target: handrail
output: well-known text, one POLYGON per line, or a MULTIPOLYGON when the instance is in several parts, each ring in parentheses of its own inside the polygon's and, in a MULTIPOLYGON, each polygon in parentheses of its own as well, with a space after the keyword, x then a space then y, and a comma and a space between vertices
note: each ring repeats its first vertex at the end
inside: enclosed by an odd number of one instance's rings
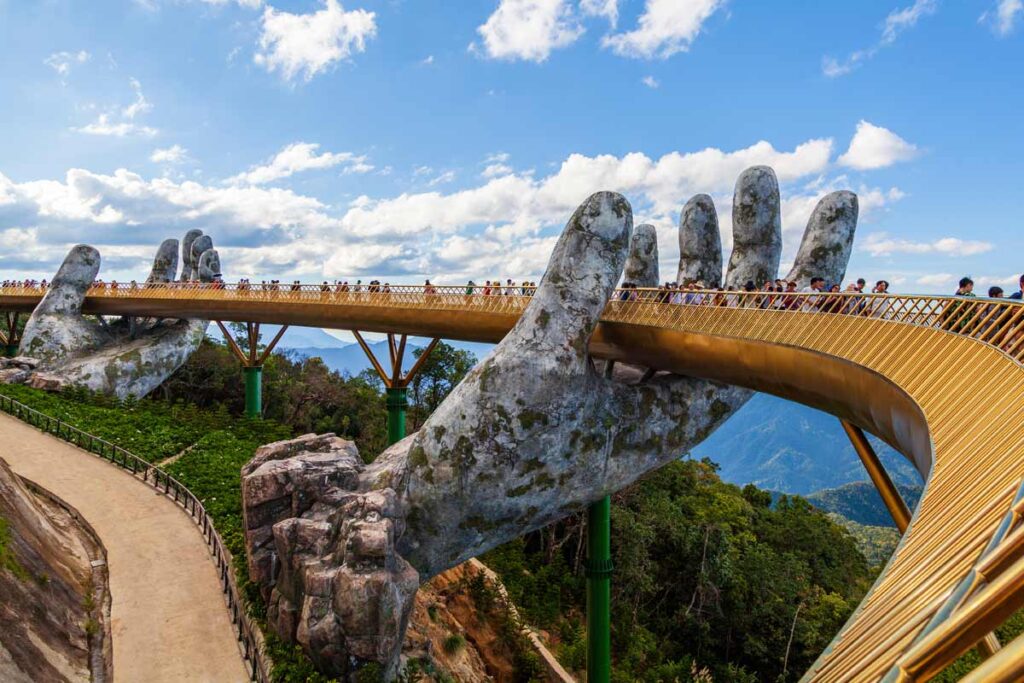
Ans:
POLYGON ((260 631, 245 611, 230 562, 230 553, 226 550, 222 538, 215 529, 204 506, 190 490, 163 470, 122 448, 43 413, 0 393, 0 410, 33 426, 92 453, 127 471, 170 499, 188 513, 199 528, 214 558, 222 587, 237 635, 244 661, 248 663, 250 679, 259 683, 270 683, 270 676, 256 635, 260 631))
MULTIPOLYGON (((1000 350, 1019 362, 1024 360, 1024 303, 1012 300, 954 296, 884 294, 868 294, 853 292, 783 292, 634 288, 619 288, 614 293, 608 306, 622 313, 624 308, 640 307, 648 311, 648 305, 747 308, 878 318, 916 326, 933 328, 972 338, 1000 350)), ((430 285, 376 285, 284 284, 174 282, 92 286, 85 297, 95 299, 147 299, 257 301, 355 306, 406 305, 431 309, 463 309, 469 304, 483 312, 518 313, 523 311, 538 288, 532 286, 430 285)), ((21 299, 33 303, 45 292, 41 287, 0 286, 0 301, 21 299)))

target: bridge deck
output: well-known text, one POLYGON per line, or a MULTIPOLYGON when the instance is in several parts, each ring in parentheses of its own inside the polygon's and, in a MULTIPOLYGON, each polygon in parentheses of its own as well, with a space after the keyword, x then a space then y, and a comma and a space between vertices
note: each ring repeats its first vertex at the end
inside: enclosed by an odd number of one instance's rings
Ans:
MULTIPOLYGON (((913 461, 928 484, 901 544, 861 606, 805 678, 816 681, 880 680, 889 672, 891 680, 924 680, 978 641, 1024 602, 1024 528, 1017 528, 1022 506, 1016 494, 1024 476, 1024 377, 1024 306, 975 300, 911 297, 803 299, 790 310, 779 310, 760 295, 733 295, 730 301, 709 293, 700 305, 674 305, 648 300, 611 302, 591 342, 592 355, 750 387, 825 410, 879 436, 913 461), (926 625, 973 569, 980 569, 974 597, 944 618, 928 636, 921 635, 926 625)), ((297 290, 159 287, 95 291, 86 299, 86 310, 93 313, 206 318, 413 334, 476 341, 497 341, 511 329, 530 297, 468 295, 463 288, 395 287, 388 293, 323 292, 311 287, 297 290)), ((0 309, 32 310, 39 292, 0 290, 0 309)), ((1013 661, 999 671, 1024 675, 1013 661)))

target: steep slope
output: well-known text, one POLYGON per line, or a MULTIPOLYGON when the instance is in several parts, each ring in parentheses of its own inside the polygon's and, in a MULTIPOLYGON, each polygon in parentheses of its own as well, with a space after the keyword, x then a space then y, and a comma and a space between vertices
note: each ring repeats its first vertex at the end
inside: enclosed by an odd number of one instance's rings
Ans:
POLYGON ((104 613, 109 607, 102 563, 94 568, 91 561, 102 559, 102 551, 67 511, 45 496, 37 498, 10 469, 6 462, 0 458, 0 680, 15 683, 38 681, 107 681, 109 638, 105 627, 109 622, 104 613))
MULTIPOLYGON (((708 457, 721 465, 720 477, 729 482, 739 484, 753 483, 760 488, 805 495, 816 491, 868 479, 864 469, 836 418, 827 414, 765 394, 758 394, 710 437, 693 451, 693 457, 708 457)), ((907 459, 872 437, 873 444, 894 481, 903 485, 920 486, 920 478, 907 459)))

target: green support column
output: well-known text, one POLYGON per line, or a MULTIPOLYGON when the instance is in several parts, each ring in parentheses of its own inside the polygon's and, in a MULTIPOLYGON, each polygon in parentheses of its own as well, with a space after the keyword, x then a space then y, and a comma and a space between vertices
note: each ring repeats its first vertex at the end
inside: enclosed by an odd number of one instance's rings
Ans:
POLYGON ((393 444, 404 438, 406 429, 405 414, 408 403, 407 398, 407 388, 390 388, 386 389, 387 424, 388 444, 393 444))
POLYGON ((13 357, 17 356, 18 352, 19 344, 6 344, 4 347, 4 352, 5 356, 9 357, 13 357))
POLYGON ((262 415, 262 366, 249 366, 243 368, 245 379, 245 415, 250 418, 260 418, 262 415))
POLYGON ((610 584, 612 569, 610 541, 610 497, 606 496, 588 508, 587 543, 587 683, 609 683, 611 671, 610 615, 610 584))

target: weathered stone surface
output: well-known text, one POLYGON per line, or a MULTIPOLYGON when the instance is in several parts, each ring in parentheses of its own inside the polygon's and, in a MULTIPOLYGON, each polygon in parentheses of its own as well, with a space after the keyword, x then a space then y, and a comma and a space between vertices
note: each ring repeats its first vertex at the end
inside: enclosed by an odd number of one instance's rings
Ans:
POLYGON ((807 286, 813 276, 824 277, 828 283, 839 283, 843 280, 850 255, 859 213, 859 204, 857 195, 849 191, 839 191, 828 194, 819 201, 809 219, 794 265, 785 279, 798 282, 800 288, 807 286))
POLYGON ((29 370, 16 367, 11 367, 9 368, 0 369, 0 383, 9 384, 21 384, 28 380, 31 371, 29 370))
POLYGON ((109 647, 109 606, 106 602, 106 571, 93 571, 90 560, 102 557, 102 551, 88 531, 64 509, 44 497, 35 496, 12 471, 4 460, 0 460, 0 543, 3 547, 5 563, 0 568, 0 679, 6 683, 42 681, 98 681, 111 680, 103 650, 109 647), (90 620, 95 632, 90 636, 85 629, 90 620))
POLYGON ((69 384, 63 376, 46 372, 34 372, 30 374, 25 383, 29 387, 41 390, 56 392, 63 390, 69 384))
POLYGON ((162 242, 156 254, 149 278, 148 277, 147 282, 158 283, 168 283, 174 281, 177 273, 178 257, 178 240, 174 239, 167 239, 162 242))
POLYGON ((729 272, 726 278, 726 286, 740 288, 750 280, 759 288, 768 280, 777 277, 782 247, 780 194, 776 176, 772 168, 765 166, 755 166, 744 171, 738 179, 734 193, 732 214, 734 247, 729 262, 729 272))
MULTIPOLYGON (((82 315, 82 305, 87 291, 96 279, 100 265, 100 255, 92 246, 78 245, 71 250, 40 303, 27 321, 20 349, 22 353, 37 362, 39 371, 26 381, 52 390, 74 385, 121 397, 147 395, 184 363, 200 344, 208 322, 196 320, 156 320, 114 321, 105 325, 82 315)), ((186 237, 192 254, 204 249, 186 262, 182 269, 208 282, 220 273, 220 260, 208 236, 195 237, 192 230, 186 237)), ((147 283, 169 282, 177 268, 177 240, 167 239, 159 246, 147 283)))
POLYGON ((35 369, 39 364, 39 360, 25 356, 17 356, 10 358, 0 358, 0 368, 5 369, 9 369, 13 368, 29 370, 35 369))
POLYGON ((683 285, 695 282, 702 282, 709 288, 716 288, 720 286, 722 278, 722 265, 721 242, 716 208, 711 197, 705 194, 699 194, 689 200, 681 211, 679 226, 679 265, 676 282, 683 285))
MULTIPOLYGON (((540 286, 513 330, 468 374, 417 433, 394 445, 367 466, 333 435, 307 436, 263 448, 243 471, 243 499, 250 570, 270 597, 270 622, 286 640, 299 643, 327 672, 344 676, 360 663, 377 662, 393 675, 415 585, 493 547, 559 519, 631 483, 645 473, 675 459, 700 442, 750 397, 748 390, 661 372, 647 378, 642 368, 616 366, 611 378, 596 372, 587 351, 590 338, 628 259, 657 258, 654 249, 633 249, 631 208, 623 196, 603 191, 590 197, 571 217, 555 247, 540 286)), ((771 168, 746 170, 737 185, 736 246, 725 281, 729 283, 775 279, 781 248, 778 188, 771 168)), ((710 273, 723 262, 708 228, 717 222, 707 201, 697 198, 681 228, 694 231, 707 252, 690 249, 680 270, 710 273)), ((795 267, 834 269, 822 277, 834 277, 845 264, 817 258, 821 247, 843 243, 839 230, 812 229, 795 267)), ((833 252, 849 255, 848 246, 833 252)))
POLYGON ((630 243, 630 249, 624 270, 623 281, 631 283, 641 288, 656 288, 660 283, 658 268, 658 249, 656 227, 647 223, 635 227, 630 243))
POLYGON ((181 242, 181 257, 182 271, 179 280, 183 282, 192 281, 197 274, 194 271, 194 262, 192 254, 193 243, 204 233, 200 230, 194 229, 187 232, 181 242))

